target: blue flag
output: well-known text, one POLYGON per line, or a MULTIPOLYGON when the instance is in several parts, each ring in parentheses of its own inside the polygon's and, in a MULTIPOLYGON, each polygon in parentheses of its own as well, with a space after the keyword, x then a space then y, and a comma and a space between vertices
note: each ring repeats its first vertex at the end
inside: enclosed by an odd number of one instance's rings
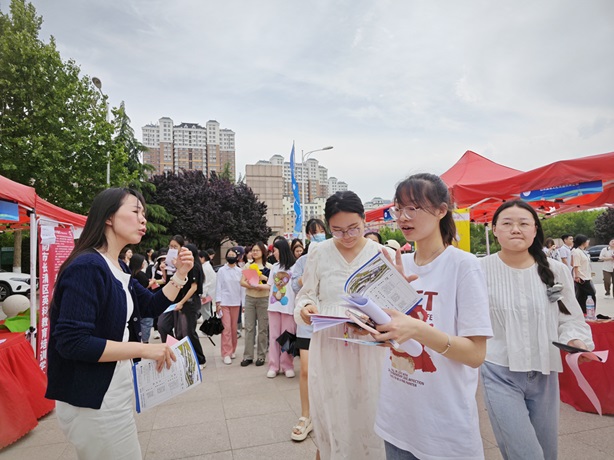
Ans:
POLYGON ((298 235, 302 232, 303 215, 298 187, 295 174, 295 153, 294 142, 293 145, 290 157, 291 180, 293 196, 294 196, 294 210, 296 217, 295 222, 294 233, 298 235))

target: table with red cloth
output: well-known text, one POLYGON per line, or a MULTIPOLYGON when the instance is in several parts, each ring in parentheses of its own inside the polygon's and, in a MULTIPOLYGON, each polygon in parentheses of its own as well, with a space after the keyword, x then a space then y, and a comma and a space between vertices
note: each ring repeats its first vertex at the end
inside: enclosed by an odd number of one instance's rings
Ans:
MULTIPOLYGON (((588 321, 592 332, 596 351, 611 350, 607 361, 603 363, 593 362, 582 363, 579 367, 582 373, 595 392, 601 404, 603 414, 614 414, 614 351, 614 321, 609 319, 604 321, 588 321)), ((561 401, 569 404, 579 411, 593 413, 598 413, 588 398, 579 387, 576 379, 565 360, 566 353, 562 351, 563 361, 563 371, 559 376, 561 401)))
POLYGON ((33 349, 23 333, 0 333, 0 341, 6 339, 0 345, 0 449, 16 441, 36 427, 40 418, 55 408, 55 401, 49 400, 44 397, 47 385, 47 378, 45 373, 41 370, 37 361, 34 357, 33 349))

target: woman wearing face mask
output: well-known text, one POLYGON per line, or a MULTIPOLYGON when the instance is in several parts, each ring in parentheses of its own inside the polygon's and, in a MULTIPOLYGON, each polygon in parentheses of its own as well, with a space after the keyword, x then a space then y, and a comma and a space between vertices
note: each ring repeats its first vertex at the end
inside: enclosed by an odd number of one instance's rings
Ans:
MULTIPOLYGON (((310 345, 309 368, 309 395, 311 416, 319 455, 325 459, 384 459, 384 444, 373 430, 379 387, 380 371, 385 351, 382 347, 363 346, 330 339, 333 337, 355 336, 352 329, 344 325, 338 325, 313 334, 310 345)), ((303 286, 296 299, 295 318, 298 324, 311 324, 310 314, 319 314, 345 317, 346 308, 342 299, 347 278, 380 251, 383 247, 364 237, 364 208, 359 197, 350 190, 336 193, 328 198, 325 207, 325 218, 333 238, 310 247, 306 268, 302 278, 303 286)))
MULTIPOLYGON (((302 324, 297 324, 297 334, 296 347, 299 349, 301 365, 299 379, 299 383, 301 406, 301 416, 297 424, 292 428, 291 439, 295 441, 303 441, 313 429, 312 421, 310 417, 308 385, 308 363, 309 347, 313 330, 311 325, 302 324)), ((297 295, 302 286, 302 278, 307 260, 307 255, 309 247, 326 240, 325 226, 324 222, 319 219, 310 219, 306 225, 307 238, 310 242, 303 254, 296 262, 292 271, 292 288, 297 295)))
POLYGON ((222 335, 221 353, 224 364, 230 365, 235 357, 235 354, 238 341, 237 332, 237 323, 243 296, 243 290, 240 283, 242 276, 242 271, 237 265, 237 252, 231 248, 226 252, 226 264, 220 268, 217 274, 216 289, 216 310, 221 312, 221 317, 224 328, 222 335))

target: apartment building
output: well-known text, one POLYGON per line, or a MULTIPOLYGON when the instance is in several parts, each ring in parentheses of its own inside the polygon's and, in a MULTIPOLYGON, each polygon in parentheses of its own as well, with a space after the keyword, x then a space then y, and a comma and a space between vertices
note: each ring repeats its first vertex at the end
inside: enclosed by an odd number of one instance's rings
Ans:
MULTIPOLYGON (((246 165, 245 183, 268 205, 267 219, 273 231, 273 235, 291 235, 294 231, 295 218, 294 207, 294 198, 292 190, 290 162, 285 160, 282 155, 276 154, 268 160, 260 160, 254 165, 246 165)), ((336 191, 349 189, 347 184, 332 177, 328 178, 328 169, 319 164, 318 160, 311 158, 302 163, 295 163, 295 176, 299 190, 299 194, 303 203, 304 223, 311 218, 319 218, 324 219, 324 207, 327 198, 336 191)))
POLYGON ((167 172, 177 172, 183 169, 188 170, 199 170, 206 174, 212 171, 220 173, 228 163, 232 179, 236 177, 235 152, 235 133, 229 129, 220 129, 219 121, 213 120, 208 121, 204 127, 197 123, 187 123, 183 122, 176 126, 170 117, 161 117, 157 124, 148 124, 142 128, 142 142, 148 149, 143 155, 143 162, 154 166, 155 170, 152 174, 159 174, 167 172))

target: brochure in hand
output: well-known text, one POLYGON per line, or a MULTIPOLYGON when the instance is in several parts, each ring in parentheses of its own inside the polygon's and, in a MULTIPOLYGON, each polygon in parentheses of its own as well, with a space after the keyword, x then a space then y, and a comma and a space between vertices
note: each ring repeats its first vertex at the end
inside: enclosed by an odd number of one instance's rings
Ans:
POLYGON ((167 342, 177 358, 168 370, 165 365, 161 372, 156 371, 156 360, 144 359, 133 365, 133 376, 136 399, 136 409, 138 413, 156 406, 202 383, 202 376, 196 355, 188 336, 178 341, 169 335, 167 342))

